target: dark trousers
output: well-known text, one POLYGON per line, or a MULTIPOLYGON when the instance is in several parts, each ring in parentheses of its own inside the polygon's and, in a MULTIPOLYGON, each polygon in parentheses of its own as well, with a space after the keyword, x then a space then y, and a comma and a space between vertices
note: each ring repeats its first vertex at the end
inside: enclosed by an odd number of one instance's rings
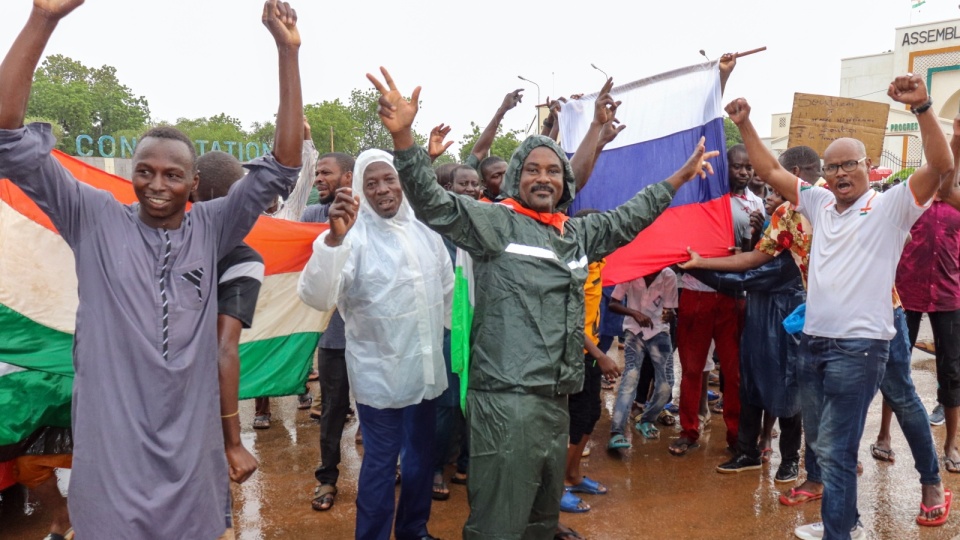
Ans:
POLYGON ((344 349, 331 349, 319 348, 318 366, 321 404, 320 433, 320 465, 315 471, 315 477, 319 483, 336 485, 339 475, 338 466, 341 460, 341 440, 349 405, 349 397, 350 391, 344 353, 344 349))
MULTIPOLYGON (((762 451, 758 446, 758 440, 763 428, 763 408, 741 401, 741 406, 739 420, 738 445, 740 453, 759 460, 762 451)), ((779 418, 781 432, 779 446, 783 463, 791 461, 798 462, 801 443, 802 425, 801 414, 799 413, 789 418, 779 418)))
MULTIPOLYGON (((935 312, 928 313, 934 338, 938 386, 937 397, 938 402, 945 407, 951 408, 960 406, 960 309, 955 311, 935 312)), ((909 339, 911 348, 915 345, 922 315, 922 312, 906 311, 906 318, 909 331, 909 339)))
POLYGON ((390 540, 392 527, 397 540, 419 539, 427 535, 427 523, 431 509, 436 417, 436 400, 425 400, 418 404, 396 409, 378 409, 357 403, 357 407, 363 434, 364 452, 358 484, 356 528, 356 539, 361 540, 390 540), (394 526, 396 465, 402 451, 403 457, 400 464, 402 478, 399 501, 396 505, 396 522, 394 526))

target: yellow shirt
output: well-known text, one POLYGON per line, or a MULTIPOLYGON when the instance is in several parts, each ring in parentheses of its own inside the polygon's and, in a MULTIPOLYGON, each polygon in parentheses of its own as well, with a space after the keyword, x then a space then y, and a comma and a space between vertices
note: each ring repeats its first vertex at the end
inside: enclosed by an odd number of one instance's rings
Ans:
POLYGON ((584 287, 585 313, 586 313, 584 331, 585 335, 596 345, 599 341, 600 307, 602 296, 602 280, 601 273, 602 269, 605 265, 605 259, 588 265, 588 276, 584 287))

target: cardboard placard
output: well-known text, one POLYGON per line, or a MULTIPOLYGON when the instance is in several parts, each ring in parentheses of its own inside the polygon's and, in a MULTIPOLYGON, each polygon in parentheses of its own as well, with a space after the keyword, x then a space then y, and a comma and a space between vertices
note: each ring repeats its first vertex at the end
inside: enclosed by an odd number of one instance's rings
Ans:
POLYGON ((855 99, 811 94, 795 93, 788 139, 788 148, 802 145, 811 147, 820 154, 836 139, 846 137, 860 140, 866 147, 867 155, 874 164, 879 164, 890 107, 889 104, 855 99))

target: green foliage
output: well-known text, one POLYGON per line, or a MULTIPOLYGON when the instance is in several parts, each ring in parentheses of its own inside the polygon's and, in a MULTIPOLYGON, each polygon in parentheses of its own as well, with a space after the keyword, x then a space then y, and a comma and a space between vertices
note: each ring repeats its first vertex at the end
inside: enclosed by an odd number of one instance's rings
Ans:
MULTIPOLYGON (((504 133, 502 126, 498 126, 497 134, 491 146, 490 154, 501 157, 508 161, 522 141, 519 137, 523 135, 522 131, 518 130, 511 130, 504 133)), ((461 163, 466 161, 482 131, 480 126, 471 121, 471 132, 463 136, 460 143, 459 157, 461 163)))
POLYGON ((457 163, 457 161, 449 151, 445 152, 439 156, 437 158, 433 163, 434 167, 445 164, 450 163, 457 163))
POLYGON ((199 118, 195 119, 179 118, 173 126, 185 133, 190 139, 196 141, 198 146, 198 152, 203 153, 214 149, 213 144, 216 140, 219 150, 237 155, 236 151, 225 147, 222 143, 229 141, 243 143, 250 139, 249 135, 243 130, 241 122, 237 119, 223 113, 209 118, 199 118))
POLYGON ((734 145, 743 143, 742 137, 738 128, 729 117, 724 117, 724 130, 726 143, 726 147, 729 148, 734 145))
POLYGON ((885 179, 884 183, 891 183, 896 180, 902 181, 907 179, 911 175, 915 172, 916 168, 912 167, 901 169, 901 170, 893 174, 885 179))
POLYGON ((115 68, 106 65, 99 68, 91 68, 62 55, 52 55, 47 57, 35 73, 27 115, 51 119, 62 128, 62 135, 57 148, 72 153, 75 147, 74 140, 79 134, 88 134, 95 139, 104 134, 114 134, 123 130, 139 130, 144 127, 150 116, 147 100, 141 96, 137 96, 117 79, 115 68))
POLYGON ((355 120, 349 107, 343 104, 340 100, 324 101, 320 103, 307 105, 304 108, 304 113, 311 127, 311 134, 317 150, 322 154, 330 151, 332 134, 332 144, 334 151, 346 153, 355 156, 359 153, 359 139, 360 123, 355 120))

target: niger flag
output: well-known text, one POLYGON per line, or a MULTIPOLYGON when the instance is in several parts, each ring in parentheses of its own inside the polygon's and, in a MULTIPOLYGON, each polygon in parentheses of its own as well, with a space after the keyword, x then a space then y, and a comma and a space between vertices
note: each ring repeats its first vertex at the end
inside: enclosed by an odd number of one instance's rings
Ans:
MULTIPOLYGON (((72 345, 78 297, 73 253, 44 213, 9 180, 0 180, 0 412, 0 454, 44 425, 69 427, 73 376, 72 345)), ((241 369, 240 398, 288 395, 302 392, 319 337, 329 319, 329 314, 316 311, 300 302, 296 289, 300 271, 312 253, 312 242, 327 225, 288 222, 262 216, 245 240, 264 258, 265 275, 252 328, 242 332, 240 346, 241 369)), ((109 192, 126 205, 136 201, 130 182, 55 151, 56 158, 80 181, 109 192)))

